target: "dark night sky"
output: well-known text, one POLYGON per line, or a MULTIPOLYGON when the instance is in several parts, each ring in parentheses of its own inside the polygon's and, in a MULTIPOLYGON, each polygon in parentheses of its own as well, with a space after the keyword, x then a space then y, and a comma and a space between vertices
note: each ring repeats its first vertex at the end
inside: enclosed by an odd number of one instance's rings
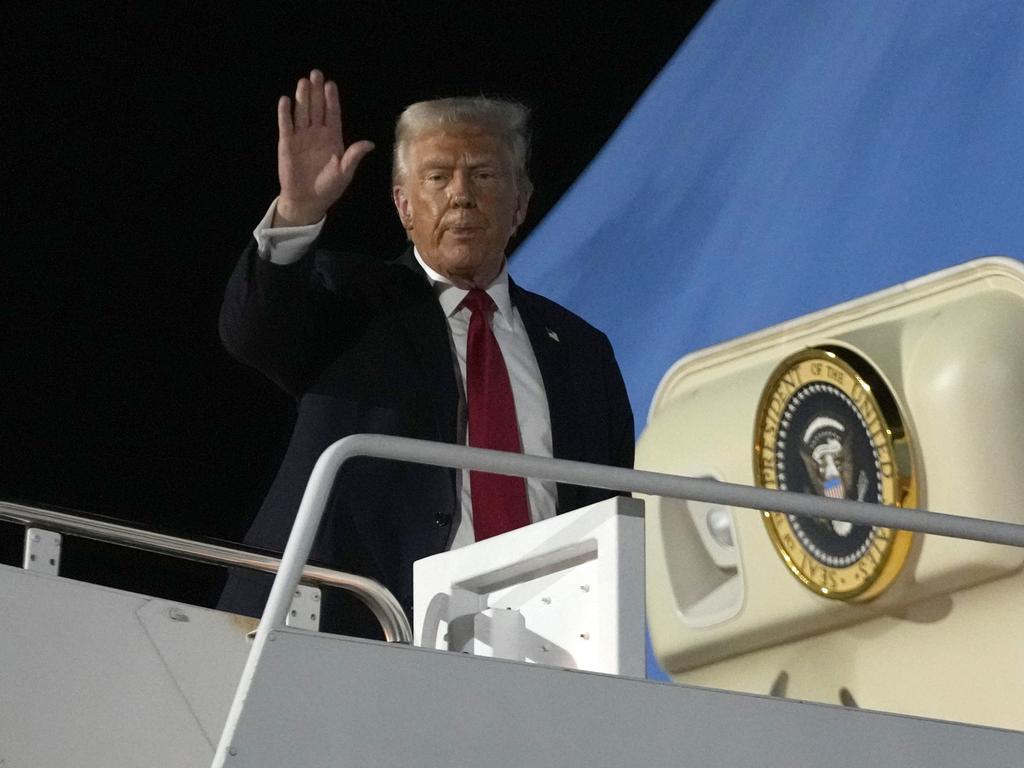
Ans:
MULTIPOLYGON (((652 3, 407 3, 351 2, 251 5, 244 13, 209 3, 136 4, 128 18, 101 20, 80 11, 27 8, 17 25, 18 90, 7 101, 25 145, 7 159, 7 236, 21 245, 4 259, 0 498, 128 520, 177 535, 233 540, 243 534, 275 472, 291 427, 295 407, 284 394, 227 356, 217 338, 216 317, 224 284, 238 254, 276 191, 275 100, 315 65, 340 83, 346 139, 370 138, 379 145, 328 220, 326 245, 392 258, 405 242, 389 203, 389 153, 393 119, 411 101, 438 96, 480 93, 516 97, 534 109, 533 202, 523 234, 536 225, 592 158, 711 3, 697 1, 652 3)), ((66 545, 64 573, 202 604, 216 589, 217 578, 86 543, 66 545), (118 567, 98 578, 96 564, 117 560, 118 567), (168 585, 182 580, 195 585, 183 593, 168 585)), ((0 524, 0 561, 20 559, 20 528, 0 524)))

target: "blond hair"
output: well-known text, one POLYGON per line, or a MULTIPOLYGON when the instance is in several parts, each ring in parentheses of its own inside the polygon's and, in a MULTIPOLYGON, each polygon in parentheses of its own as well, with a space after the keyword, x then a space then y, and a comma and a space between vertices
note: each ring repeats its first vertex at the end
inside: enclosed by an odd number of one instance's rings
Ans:
POLYGON ((529 108, 515 100, 480 97, 452 97, 418 102, 409 106, 401 113, 396 124, 392 175, 393 183, 402 184, 408 171, 406 160, 409 143, 425 133, 442 132, 463 126, 479 128, 501 141, 509 150, 520 188, 527 192, 532 190, 527 168, 530 150, 529 108))

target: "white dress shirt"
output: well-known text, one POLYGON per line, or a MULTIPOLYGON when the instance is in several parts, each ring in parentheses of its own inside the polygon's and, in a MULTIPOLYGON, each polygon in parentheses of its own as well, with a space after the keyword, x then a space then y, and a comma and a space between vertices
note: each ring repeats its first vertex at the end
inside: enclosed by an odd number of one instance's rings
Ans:
MULTIPOLYGON (((501 272, 486 290, 496 305, 491 324, 508 370, 516 411, 523 453, 549 457, 553 455, 550 418, 544 385, 532 346, 518 310, 511 303, 507 270, 504 265, 501 272)), ((466 353, 470 311, 459 306, 469 291, 456 286, 425 263, 418 251, 414 249, 415 257, 425 272, 446 317, 454 366, 458 372, 459 394, 458 440, 466 444, 466 353)), ((298 260, 320 233, 324 220, 311 225, 271 228, 276 205, 276 199, 253 232, 260 256, 278 264, 289 264, 298 260)), ((527 486, 531 522, 554 517, 556 510, 556 483, 529 478, 527 486)), ((473 543, 472 507, 468 472, 463 471, 460 478, 461 513, 452 544, 452 549, 473 543)))

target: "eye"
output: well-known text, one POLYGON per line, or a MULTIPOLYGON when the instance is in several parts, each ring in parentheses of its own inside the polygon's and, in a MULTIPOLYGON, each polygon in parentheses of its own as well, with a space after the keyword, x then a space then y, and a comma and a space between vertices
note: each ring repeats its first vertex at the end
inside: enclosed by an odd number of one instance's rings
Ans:
POLYGON ((430 184, 439 185, 444 184, 447 179, 447 175, 441 171, 430 171, 424 176, 424 180, 430 184))

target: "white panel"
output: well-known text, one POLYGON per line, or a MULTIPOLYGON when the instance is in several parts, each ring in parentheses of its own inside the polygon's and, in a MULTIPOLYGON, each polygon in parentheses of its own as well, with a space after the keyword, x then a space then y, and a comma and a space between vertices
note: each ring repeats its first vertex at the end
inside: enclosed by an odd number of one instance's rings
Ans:
POLYGON ((217 743, 251 644, 246 635, 257 624, 253 619, 151 598, 137 612, 138 620, 208 740, 213 746, 217 743))
POLYGON ((594 768, 712 766, 763 768, 828 765, 832 768, 861 768, 865 766, 998 767, 1017 765, 1024 750, 1024 734, 906 717, 688 687, 283 629, 274 632, 261 657, 228 754, 217 764, 230 768, 281 768, 285 766, 486 766, 490 768, 594 768))
POLYGON ((415 638, 417 645, 544 664, 642 677, 645 673, 643 553, 644 534, 642 501, 617 497, 465 547, 418 561, 414 564, 415 638))
POLYGON ((170 612, 174 604, 58 577, 0 566, 0 746, 7 768, 74 766, 78 768, 137 768, 143 766, 190 768, 209 764, 247 650, 242 627, 227 630, 233 619, 229 615, 190 607, 176 607, 190 621, 174 621, 170 612))

